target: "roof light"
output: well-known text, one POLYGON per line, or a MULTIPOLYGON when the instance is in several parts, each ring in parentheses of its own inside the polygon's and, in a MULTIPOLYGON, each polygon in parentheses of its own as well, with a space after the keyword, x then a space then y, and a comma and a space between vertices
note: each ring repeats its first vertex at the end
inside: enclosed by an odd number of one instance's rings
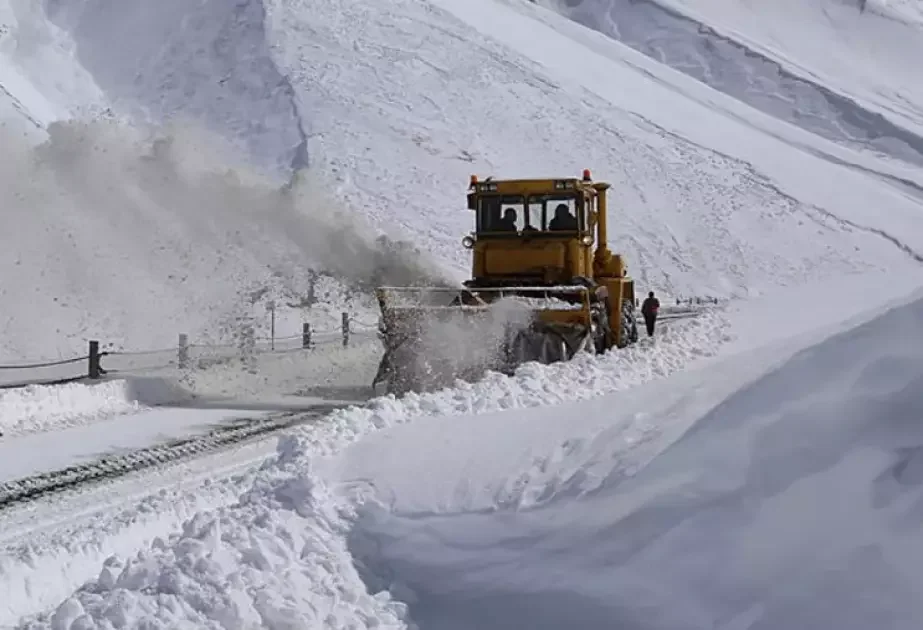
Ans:
POLYGON ((591 181, 591 173, 589 169, 584 169, 583 172, 583 181, 591 181))

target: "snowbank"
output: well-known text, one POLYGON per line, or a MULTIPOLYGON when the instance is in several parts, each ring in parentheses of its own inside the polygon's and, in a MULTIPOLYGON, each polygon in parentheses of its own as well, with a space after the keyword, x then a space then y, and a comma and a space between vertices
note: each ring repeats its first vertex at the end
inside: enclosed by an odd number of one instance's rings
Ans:
MULTIPOLYGON (((478 413, 515 408, 530 408, 591 397, 670 374, 716 352, 725 338, 726 323, 718 312, 675 325, 652 345, 607 355, 601 359, 580 359, 568 364, 525 366, 512 378, 495 375, 481 382, 397 400, 390 396, 376 399, 366 408, 335 411, 324 422, 299 431, 280 442, 280 458, 260 472, 237 504, 211 512, 202 512, 188 522, 181 533, 157 542, 130 559, 111 558, 97 576, 49 615, 33 620, 31 627, 62 627, 78 619, 84 628, 105 627, 106 621, 166 628, 189 623, 200 626, 214 621, 229 626, 288 624, 303 626, 313 623, 336 629, 358 623, 400 627, 404 606, 384 596, 371 596, 352 564, 345 537, 349 514, 339 511, 323 482, 312 473, 314 458, 337 451, 372 431, 424 417, 478 413)), ((26 602, 7 611, 0 622, 14 622, 17 614, 27 614, 26 602)))
POLYGON ((131 385, 125 379, 89 385, 83 384, 68 384, 53 386, 36 385, 0 391, 0 431, 5 438, 52 430, 84 425, 116 415, 137 412, 143 408, 132 394, 131 385))
MULTIPOLYGON (((595 410, 598 431, 555 444, 552 438, 534 447, 548 456, 525 469, 526 500, 492 504, 454 500, 453 490, 496 490, 511 470, 506 457, 522 466, 524 448, 498 417, 492 438, 511 448, 463 448, 470 481, 455 488, 442 477, 458 480, 459 447, 477 426, 454 431, 444 422, 441 434, 395 435, 376 451, 377 477, 357 466, 352 483, 378 496, 362 510, 350 541, 371 590, 391 588, 391 595, 408 604, 407 615, 423 628, 538 628, 622 626, 641 629, 692 628, 919 628, 923 615, 919 594, 923 584, 923 549, 918 534, 923 496, 923 347, 911 341, 923 337, 923 292, 911 301, 797 354, 762 376, 756 367, 767 359, 738 354, 737 360, 664 382, 594 409, 575 407, 572 416, 585 427, 584 414, 595 410), (647 452, 628 449, 644 427, 671 428, 672 435, 647 452), (416 447, 428 440, 435 453, 416 447), (413 483, 404 471, 418 471, 413 483)), ((542 427, 552 427, 548 412, 542 427)))

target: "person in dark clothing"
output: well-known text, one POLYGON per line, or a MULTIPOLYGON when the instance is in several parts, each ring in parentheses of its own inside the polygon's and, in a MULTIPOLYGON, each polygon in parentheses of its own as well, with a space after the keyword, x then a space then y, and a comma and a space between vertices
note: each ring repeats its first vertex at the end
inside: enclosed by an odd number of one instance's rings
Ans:
POLYGON ((517 214, 515 209, 511 208, 507 208, 504 212, 503 217, 498 223, 497 227, 497 231, 517 231, 516 220, 517 222, 517 214))
POLYGON ((655 296, 653 291, 651 291, 643 303, 641 311, 644 318, 648 336, 653 336, 658 312, 660 305, 659 301, 655 296))
POLYGON ((578 227, 576 216, 570 214, 567 204, 560 204, 555 208, 554 218, 548 223, 548 229, 554 231, 576 231, 578 227))

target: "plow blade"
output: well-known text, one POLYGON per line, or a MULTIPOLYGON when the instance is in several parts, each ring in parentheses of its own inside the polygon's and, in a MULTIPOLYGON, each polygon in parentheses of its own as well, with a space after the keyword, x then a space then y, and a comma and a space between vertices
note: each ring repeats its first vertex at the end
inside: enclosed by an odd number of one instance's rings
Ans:
POLYGON ((384 354, 373 385, 385 384, 386 391, 400 395, 409 391, 424 391, 450 385, 457 379, 472 381, 479 379, 489 370, 511 373, 522 363, 533 361, 548 363, 571 359, 580 351, 594 351, 596 326, 587 290, 583 287, 560 289, 518 287, 514 289, 444 289, 392 288, 380 289, 378 294, 381 313, 379 332, 384 346, 384 354))

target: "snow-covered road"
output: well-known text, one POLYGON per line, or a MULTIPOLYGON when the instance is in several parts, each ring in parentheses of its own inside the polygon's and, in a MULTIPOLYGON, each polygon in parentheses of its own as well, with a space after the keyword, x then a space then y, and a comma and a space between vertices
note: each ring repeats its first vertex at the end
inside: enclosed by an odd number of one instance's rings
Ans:
POLYGON ((0 511, 0 626, 31 628, 405 628, 420 622, 460 628, 621 620, 634 627, 892 626, 918 622, 915 522, 919 356, 910 340, 920 336, 918 304, 881 314, 921 284, 923 184, 913 153, 921 99, 914 84, 912 20, 881 22, 880 7, 855 20, 836 0, 768 5, 730 0, 657 0, 720 33, 691 52, 669 22, 623 35, 654 46, 643 53, 525 0, 354 0, 127 3, 0 0, 0 134, 8 159, 0 165, 0 204, 17 219, 0 235, 1 365, 80 355, 88 338, 103 341, 110 382, 57 390, 55 410, 35 406, 45 389, 0 394, 0 414, 10 475, 119 445, 127 447, 332 396, 348 405, 282 436, 0 511), (426 394, 362 401, 379 357, 372 285, 467 278, 470 262, 459 240, 473 225, 463 203, 468 177, 576 176, 585 168, 612 185, 608 247, 625 255, 639 294, 733 296, 726 308, 672 323, 631 349, 549 366, 539 365, 426 394), (294 347, 242 361, 241 341, 249 325, 264 339, 275 323, 294 347), (178 334, 195 343, 195 369, 176 368, 178 334), (342 348, 339 325, 343 313, 366 329, 342 348), (891 618, 858 595, 863 589, 887 594, 891 618), (768 66, 742 65, 740 46, 760 51, 768 66), (329 343, 300 349, 303 323, 329 343), (675 68, 690 59, 703 62, 698 74, 675 68), (830 515, 851 523, 830 535, 830 515))

